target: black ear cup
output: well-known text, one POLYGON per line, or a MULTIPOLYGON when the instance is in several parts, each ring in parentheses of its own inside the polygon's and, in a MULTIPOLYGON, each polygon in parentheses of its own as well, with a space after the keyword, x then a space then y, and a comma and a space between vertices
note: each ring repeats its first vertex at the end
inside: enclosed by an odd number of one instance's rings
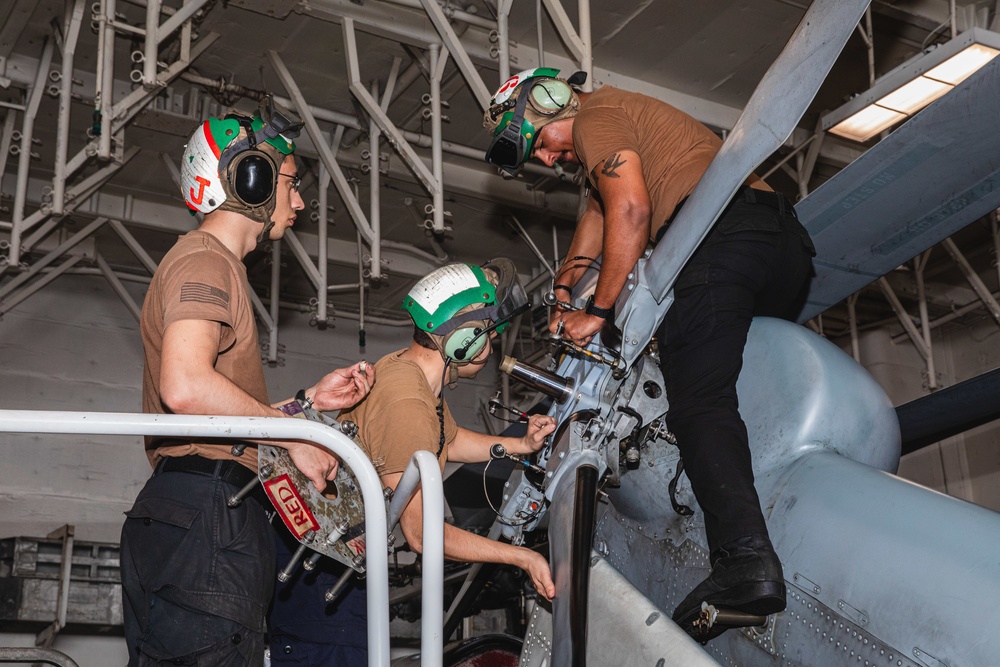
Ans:
POLYGON ((274 193, 276 186, 277 170, 271 158, 259 150, 247 150, 237 156, 230 169, 232 190, 243 203, 249 206, 259 206, 270 200, 274 193))

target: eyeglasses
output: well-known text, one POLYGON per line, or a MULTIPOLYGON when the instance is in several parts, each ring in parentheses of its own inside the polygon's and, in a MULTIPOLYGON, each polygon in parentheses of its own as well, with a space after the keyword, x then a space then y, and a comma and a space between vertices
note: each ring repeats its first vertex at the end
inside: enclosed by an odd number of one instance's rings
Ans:
POLYGON ((291 179, 291 186, 297 193, 301 184, 301 177, 297 174, 287 174, 279 172, 279 176, 285 176, 291 179))

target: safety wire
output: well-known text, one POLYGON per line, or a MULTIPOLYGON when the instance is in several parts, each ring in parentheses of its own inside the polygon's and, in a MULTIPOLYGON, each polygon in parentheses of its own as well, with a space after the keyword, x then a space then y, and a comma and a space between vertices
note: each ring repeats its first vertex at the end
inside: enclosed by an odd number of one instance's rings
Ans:
POLYGON ((515 527, 525 525, 535 519, 539 513, 538 511, 533 512, 521 521, 513 521, 502 514, 493 504, 490 498, 487 487, 487 475, 488 469, 493 460, 492 456, 487 462, 483 472, 483 483, 484 495, 490 508, 495 514, 499 522, 503 525, 515 527))

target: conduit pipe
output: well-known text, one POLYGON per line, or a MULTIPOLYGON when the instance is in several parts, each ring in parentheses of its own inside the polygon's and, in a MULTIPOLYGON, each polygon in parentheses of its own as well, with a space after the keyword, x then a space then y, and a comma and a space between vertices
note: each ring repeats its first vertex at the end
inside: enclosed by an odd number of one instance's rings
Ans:
POLYGON ((269 365, 276 365, 278 361, 278 328, 280 304, 278 296, 280 291, 281 239, 272 242, 271 251, 271 258, 272 262, 270 284, 271 301, 270 305, 271 325, 269 329, 269 340, 267 361, 269 365))
POLYGON ((499 0, 497 10, 497 23, 496 27, 497 35, 498 60, 499 70, 499 79, 500 85, 510 77, 510 58, 509 13, 514 0, 499 0))
MULTIPOLYGON (((492 30, 494 26, 493 22, 488 19, 466 11, 458 10, 449 6, 441 8, 444 15, 450 19, 485 29, 486 30, 492 30)), ((386 0, 388 3, 418 9, 423 9, 423 4, 418 0, 386 0)))
POLYGON ((101 117, 100 127, 101 131, 98 143, 98 157, 103 160, 109 160, 111 156, 112 125, 114 94, 114 52, 115 30, 114 25, 116 6, 116 0, 101 0, 102 12, 100 23, 100 30, 97 81, 100 87, 97 92, 101 117))
POLYGON ((161 4, 161 0, 146 0, 146 21, 145 38, 143 52, 143 65, 142 84, 145 89, 150 90, 156 88, 157 63, 159 47, 159 39, 158 30, 161 4))
POLYGON ((61 73, 56 145, 53 182, 53 198, 52 211, 54 215, 62 215, 64 210, 65 187, 70 123, 75 53, 83 17, 84 7, 86 0, 75 0, 71 13, 67 17, 63 48, 61 73))
MULTIPOLYGON (((381 279, 381 252, 380 211, 380 177, 379 164, 381 131, 373 115, 369 121, 369 152, 370 206, 369 217, 374 239, 371 245, 371 279, 376 280, 381 279)), ((372 100, 379 100, 379 86, 377 81, 372 81, 371 86, 372 100)))
POLYGON ((441 81, 448 58, 448 50, 442 50, 438 44, 429 44, 429 50, 431 77, 430 83, 431 93, 432 165, 433 187, 432 195, 433 203, 432 231, 436 233, 444 233, 444 206, 442 140, 442 124, 441 81))
MULTIPOLYGON (((328 269, 328 215, 330 175, 324 163, 320 162, 319 190, 318 197, 318 253, 317 262, 320 278, 320 283, 317 293, 317 327, 321 330, 327 329, 328 269)), ((340 135, 343 131, 343 126, 338 126, 336 134, 340 135)))
MULTIPOLYGON (((54 39, 47 38, 43 47, 42 56, 24 113, 18 159, 18 167, 12 223, 11 244, 8 257, 8 265, 15 267, 20 263, 21 247, 21 235, 26 228, 24 214, 27 192, 34 124, 52 58, 54 47, 54 39)), ((0 156, 4 161, 7 156, 0 156)))

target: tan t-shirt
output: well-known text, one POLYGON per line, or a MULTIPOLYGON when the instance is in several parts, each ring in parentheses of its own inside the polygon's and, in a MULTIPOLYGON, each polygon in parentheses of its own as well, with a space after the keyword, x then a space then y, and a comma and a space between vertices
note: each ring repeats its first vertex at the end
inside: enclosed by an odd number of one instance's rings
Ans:
MULTIPOLYGON (((379 475, 403 472, 416 451, 424 450, 437 454, 441 429, 437 412, 438 398, 432 391, 420 367, 415 363, 399 356, 406 350, 400 350, 384 357, 375 364, 376 380, 369 395, 358 405, 340 413, 338 419, 353 421, 359 426, 358 436, 364 449, 379 475)), ((444 406, 444 423, 445 445, 438 459, 443 472, 449 449, 457 434, 457 426, 445 401, 444 406)))
MULTIPOLYGON (((239 259, 210 234, 196 230, 182 236, 161 262, 150 284, 143 306, 140 327, 144 351, 144 363, 142 408, 144 413, 161 414, 171 413, 159 396, 159 386, 163 333, 170 324, 182 320, 208 320, 222 323, 215 369, 257 400, 268 404, 267 394, 245 266, 239 259)), ((235 459, 253 470, 257 469, 257 449, 248 446, 241 457, 231 455, 232 443, 194 442, 172 442, 167 446, 157 446, 156 439, 146 438, 146 450, 152 466, 162 457, 195 454, 211 459, 235 459)))
MULTIPOLYGON (((705 126, 687 114, 666 103, 642 94, 625 91, 609 86, 604 86, 590 95, 582 105, 573 125, 574 148, 593 186, 593 170, 602 168, 606 160, 622 150, 635 151, 641 159, 643 176, 651 202, 651 239, 655 238, 657 231, 670 218, 678 204, 692 192, 722 144, 721 139, 705 126)), ((753 176, 746 182, 754 188, 771 190, 760 178, 753 176)))

